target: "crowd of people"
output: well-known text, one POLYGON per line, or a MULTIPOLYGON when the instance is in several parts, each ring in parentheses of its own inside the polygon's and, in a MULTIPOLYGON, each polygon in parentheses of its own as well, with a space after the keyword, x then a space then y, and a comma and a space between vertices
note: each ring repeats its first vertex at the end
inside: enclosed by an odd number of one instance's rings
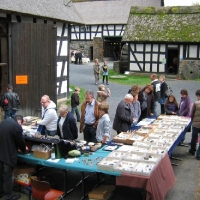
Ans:
MULTIPOLYGON (((189 151, 190 155, 196 155, 197 160, 200 160, 200 145, 197 151, 196 148, 196 141, 200 132, 200 90, 196 91, 197 100, 193 103, 186 89, 182 89, 180 92, 181 98, 179 104, 176 99, 176 98, 173 94, 167 95, 168 86, 163 75, 161 75, 158 80, 156 73, 150 76, 151 82, 142 88, 138 85, 133 85, 131 88, 121 101, 116 107, 116 111, 112 127, 109 115, 109 103, 107 101, 111 94, 110 89, 104 86, 104 79, 108 85, 108 69, 106 61, 102 67, 103 73, 103 83, 98 86, 98 90, 95 99, 95 95, 92 90, 87 90, 84 95, 85 99, 84 102, 80 102, 79 96, 80 88, 76 87, 74 92, 71 96, 71 112, 69 112, 67 105, 63 104, 56 108, 56 104, 52 101, 48 95, 43 95, 40 101, 42 108, 42 119, 32 124, 38 126, 38 131, 42 134, 52 136, 59 135, 60 139, 70 140, 74 140, 78 138, 78 131, 77 122, 80 122, 79 132, 83 133, 83 137, 86 142, 99 142, 103 144, 111 140, 111 129, 113 128, 117 134, 128 131, 144 118, 152 117, 156 118, 161 110, 161 114, 191 117, 192 121, 192 132, 191 145, 189 151), (80 114, 78 107, 81 103, 80 114)), ((17 161, 17 151, 21 150, 23 153, 26 149, 25 143, 22 134, 22 129, 23 117, 16 114, 20 104, 19 96, 13 92, 13 87, 9 84, 7 87, 7 92, 2 96, 1 105, 5 112, 5 119, 0 124, 0 152, 5 152, 5 154, 0 154, 0 198, 5 195, 6 199, 11 199, 13 200, 21 198, 17 195, 13 195, 12 190, 12 174, 17 161), (6 149, 9 147, 12 151, 6 149)), ((95 84, 98 84, 99 80, 100 66, 96 58, 94 66, 95 84)))

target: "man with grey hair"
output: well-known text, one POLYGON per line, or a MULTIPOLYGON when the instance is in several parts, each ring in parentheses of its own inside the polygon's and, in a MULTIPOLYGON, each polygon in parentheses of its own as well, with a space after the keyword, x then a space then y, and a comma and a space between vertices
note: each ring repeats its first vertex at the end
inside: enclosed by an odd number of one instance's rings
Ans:
POLYGON ((58 110, 60 117, 59 115, 57 126, 57 133, 60 137, 60 138, 68 140, 73 140, 77 139, 78 135, 78 130, 76 125, 76 121, 72 113, 70 112, 68 112, 68 107, 66 105, 62 104, 59 108, 58 110))
POLYGON ((118 134, 121 132, 127 132, 130 128, 131 124, 135 122, 136 119, 134 119, 134 109, 132 104, 133 100, 133 96, 130 94, 126 94, 123 100, 119 103, 117 107, 115 116, 113 124, 113 129, 117 131, 117 135, 118 134))
POLYGON ((83 131, 84 136, 84 140, 88 142, 96 142, 96 130, 98 123, 99 117, 98 108, 99 102, 95 100, 94 95, 92 91, 89 90, 85 92, 85 103, 84 101, 81 107, 81 111, 80 128, 80 133, 82 133, 83 131))
MULTIPOLYGON (((52 101, 50 99, 48 95, 43 95, 40 102, 42 106, 42 120, 35 123, 35 125, 40 125, 45 126, 45 135, 55 136, 57 132, 57 123, 58 117, 56 111, 56 104, 52 101)), ((39 129, 38 131, 40 131, 39 129)))

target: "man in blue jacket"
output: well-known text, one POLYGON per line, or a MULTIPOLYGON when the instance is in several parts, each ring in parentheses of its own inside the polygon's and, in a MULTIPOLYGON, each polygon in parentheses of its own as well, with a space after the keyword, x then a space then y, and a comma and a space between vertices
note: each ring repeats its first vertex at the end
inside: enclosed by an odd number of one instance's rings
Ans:
POLYGON ((15 118, 11 118, 3 120, 0 124, 0 198, 1 198, 5 195, 5 199, 8 200, 16 200, 20 198, 20 195, 13 195, 12 186, 13 188, 13 173, 14 169, 17 164, 18 150, 22 151, 20 152, 25 152, 26 148, 25 142, 23 137, 22 134, 23 131, 21 126, 18 122, 18 121, 22 121, 23 123, 23 117, 21 116, 15 116, 15 118))

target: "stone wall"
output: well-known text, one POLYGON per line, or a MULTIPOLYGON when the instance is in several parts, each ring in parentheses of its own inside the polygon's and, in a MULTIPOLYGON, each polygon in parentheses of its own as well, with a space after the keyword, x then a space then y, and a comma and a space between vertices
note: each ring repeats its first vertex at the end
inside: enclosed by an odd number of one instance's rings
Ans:
POLYGON ((200 60, 182 60, 181 62, 180 60, 179 67, 179 72, 178 76, 180 76, 177 78, 185 79, 194 80, 200 78, 200 60))
POLYGON ((91 47, 93 47, 93 41, 71 41, 70 46, 71 49, 80 50, 84 55, 88 57, 92 60, 91 56, 92 57, 91 47))

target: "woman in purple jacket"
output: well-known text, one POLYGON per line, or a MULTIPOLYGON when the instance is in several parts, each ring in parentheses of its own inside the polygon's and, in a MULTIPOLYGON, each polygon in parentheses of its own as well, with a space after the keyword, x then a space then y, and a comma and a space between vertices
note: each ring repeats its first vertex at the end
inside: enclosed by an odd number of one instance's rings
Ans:
POLYGON ((188 116, 188 117, 190 116, 190 112, 192 107, 192 101, 190 97, 188 95, 188 91, 186 89, 182 89, 180 93, 181 95, 181 99, 179 105, 179 116, 188 116))

